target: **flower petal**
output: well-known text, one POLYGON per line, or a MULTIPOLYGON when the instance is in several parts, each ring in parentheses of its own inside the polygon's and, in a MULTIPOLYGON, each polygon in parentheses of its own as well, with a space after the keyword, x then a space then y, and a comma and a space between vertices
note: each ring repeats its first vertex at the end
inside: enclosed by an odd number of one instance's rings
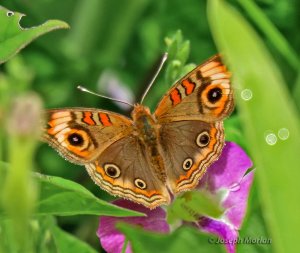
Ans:
MULTIPOLYGON (((120 199, 113 202, 115 204, 122 207, 141 212, 145 213, 148 216, 144 217, 109 217, 100 217, 100 221, 98 230, 97 234, 100 239, 101 244, 104 249, 109 253, 121 253, 125 240, 125 236, 118 231, 115 227, 117 222, 125 222, 141 226, 146 230, 160 232, 164 233, 168 233, 170 230, 169 226, 166 221, 166 213, 162 208, 158 207, 155 209, 151 210, 141 205, 139 205, 127 200, 120 199)), ((126 249, 126 253, 130 253, 131 249, 130 244, 128 244, 126 249)))
POLYGON ((226 142, 226 144, 219 159, 211 166, 209 167, 207 172, 204 177, 200 180, 199 187, 204 187, 213 193, 222 188, 230 188, 241 181, 244 175, 248 169, 252 167, 252 162, 243 149, 236 144, 232 142, 226 142))
POLYGON ((226 210, 224 215, 227 219, 236 229, 240 228, 240 227, 245 215, 247 206, 247 202, 250 189, 251 186, 253 181, 254 171, 252 171, 245 175, 241 181, 235 188, 231 188, 231 189, 227 197, 222 204, 222 205, 225 209, 226 210))
POLYGON ((227 252, 231 253, 235 253, 236 251, 236 246, 235 242, 237 241, 238 237, 238 233, 234 228, 234 227, 221 221, 212 219, 207 217, 203 217, 197 224, 200 229, 201 230, 208 233, 214 234, 221 238, 220 243, 222 243, 226 246, 227 252))

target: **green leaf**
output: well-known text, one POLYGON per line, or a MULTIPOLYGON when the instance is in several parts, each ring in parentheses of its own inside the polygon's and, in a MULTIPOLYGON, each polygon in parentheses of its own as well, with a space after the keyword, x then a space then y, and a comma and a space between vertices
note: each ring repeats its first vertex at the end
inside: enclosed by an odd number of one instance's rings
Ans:
POLYGON ((84 187, 72 181, 57 177, 49 176, 38 174, 38 177, 41 184, 41 189, 40 198, 37 209, 37 214, 43 214, 41 215, 49 214, 63 216, 76 215, 80 214, 97 215, 104 215, 121 217, 126 216, 143 216, 145 215, 137 212, 122 208, 116 206, 106 202, 96 197, 84 187))
MULTIPOLYGON (((80 214, 97 215, 97 216, 104 215, 120 217, 135 216, 146 216, 144 214, 119 207, 106 202, 96 197, 89 191, 81 185, 75 182, 58 177, 42 175, 35 172, 34 176, 40 187, 40 193, 39 200, 37 203, 37 209, 35 214, 40 215, 45 215, 49 214, 61 216, 80 215, 80 214)), ((0 175, 5 177, 10 166, 6 163, 0 162, 0 175)), ((5 214, 0 210, 0 217, 5 214)))
POLYGON ((299 118, 295 107, 278 68, 262 41, 241 15, 224 1, 212 0, 208 6, 209 19, 215 40, 219 49, 224 55, 232 71, 234 78, 233 82, 236 86, 237 94, 236 98, 242 125, 244 129, 247 144, 257 167, 257 174, 260 194, 264 215, 274 248, 274 252, 294 252, 298 247, 298 233, 300 225, 300 219, 295 218, 297 210, 300 210, 300 195, 295 193, 299 192, 299 182, 300 174, 299 165, 300 135, 299 118), (245 99, 240 98, 244 92, 252 94, 245 99))
POLYGON ((57 226, 53 226, 51 230, 58 252, 64 253, 65 252, 70 252, 91 253, 96 253, 98 252, 86 243, 82 241, 68 233, 62 230, 57 226))
POLYGON ((187 192, 176 198, 172 204, 168 208, 168 222, 173 223, 178 220, 190 221, 191 222, 199 220, 199 217, 203 215, 218 218, 223 212, 223 211, 214 200, 203 193, 198 191, 190 191, 192 192, 187 192))
POLYGON ((146 231, 138 227, 134 227, 127 224, 121 223, 122 224, 117 224, 117 228, 126 235, 126 237, 130 242, 133 252, 137 252, 150 253, 154 252, 175 253, 189 252, 198 253, 212 253, 225 252, 224 247, 221 245, 216 243, 217 239, 211 236, 206 235, 201 233, 195 229, 187 226, 181 228, 170 234, 163 234, 146 231))
POLYGON ((289 43, 273 24, 270 21, 260 8, 256 6, 255 2, 252 0, 238 0, 237 2, 243 7, 252 20, 258 27, 266 36, 273 45, 286 59, 295 70, 299 70, 299 60, 297 54, 294 50, 289 44, 289 43))
POLYGON ((299 112, 300 110, 300 98, 299 100, 300 94, 300 73, 298 70, 298 75, 293 89, 292 94, 295 102, 298 109, 299 112))
POLYGON ((237 252, 258 253, 256 252, 263 253, 270 253, 274 252, 272 245, 273 241, 269 234, 267 233, 267 229, 264 220, 262 216, 262 210, 261 203, 258 201, 260 193, 257 189, 257 181, 254 181, 251 191, 250 197, 248 205, 249 209, 247 212, 247 216, 244 220, 242 228, 239 234, 239 238, 243 240, 252 239, 256 239, 261 240, 261 243, 239 243, 237 246, 237 252))
POLYGON ((8 60, 33 40, 38 37, 44 34, 53 30, 60 29, 64 29, 69 28, 68 24, 62 21, 56 20, 49 20, 42 25, 31 28, 22 28, 19 23, 21 19, 24 15, 20 13, 10 11, 0 5, 0 58, 0 64, 8 60))
POLYGON ((185 74, 188 72, 182 72, 187 70, 192 66, 186 67, 186 65, 185 65, 190 53, 190 43, 188 40, 184 40, 182 34, 182 33, 179 29, 173 36, 169 38, 169 37, 165 38, 165 42, 167 46, 168 58, 168 64, 166 68, 165 77, 165 82, 169 85, 171 84, 179 78, 182 73, 185 74))

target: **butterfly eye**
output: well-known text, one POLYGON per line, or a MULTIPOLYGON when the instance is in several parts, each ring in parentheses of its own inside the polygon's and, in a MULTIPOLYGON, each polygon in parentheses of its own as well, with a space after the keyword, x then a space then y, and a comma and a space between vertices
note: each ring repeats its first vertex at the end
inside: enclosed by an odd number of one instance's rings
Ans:
POLYGON ((215 103, 221 99, 222 95, 222 89, 218 88, 214 88, 208 91, 210 92, 207 93, 207 97, 209 101, 209 102, 214 103, 215 103))
POLYGON ((135 179, 134 184, 135 182, 136 187, 137 187, 141 189, 145 189, 147 186, 145 182, 146 181, 144 181, 140 179, 135 179))
POLYGON ((83 144, 84 140, 82 136, 83 135, 81 135, 77 133, 73 133, 69 135, 68 138, 69 143, 73 146, 81 146, 83 144))
POLYGON ((118 178, 120 176, 121 172, 119 168, 119 167, 114 164, 105 164, 104 167, 105 172, 109 177, 114 178, 118 178))
POLYGON ((199 134, 198 135, 196 139, 196 143, 199 147, 203 147, 207 146, 210 140, 210 137, 208 132, 206 131, 204 131, 199 134))
POLYGON ((193 164, 193 160, 190 158, 186 158, 188 159, 185 159, 183 163, 182 168, 187 171, 188 170, 192 167, 193 164))

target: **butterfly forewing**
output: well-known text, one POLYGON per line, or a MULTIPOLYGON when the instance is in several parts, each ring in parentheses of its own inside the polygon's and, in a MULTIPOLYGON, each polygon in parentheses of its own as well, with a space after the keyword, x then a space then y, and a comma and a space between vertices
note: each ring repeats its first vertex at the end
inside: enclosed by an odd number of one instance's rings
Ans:
POLYGON ((133 122, 128 118, 119 114, 102 110, 92 109, 73 108, 71 109, 64 109, 50 110, 46 111, 45 116, 47 123, 42 139, 47 142, 52 146, 66 159, 77 164, 84 164, 97 158, 99 154, 115 141, 133 132, 133 122))
POLYGON ((230 83, 230 74, 221 60, 220 56, 216 55, 203 64, 197 67, 173 85, 157 106, 154 114, 159 122, 165 122, 183 120, 200 120, 208 122, 213 122, 221 120, 230 114, 234 107, 233 98, 233 92, 230 83))

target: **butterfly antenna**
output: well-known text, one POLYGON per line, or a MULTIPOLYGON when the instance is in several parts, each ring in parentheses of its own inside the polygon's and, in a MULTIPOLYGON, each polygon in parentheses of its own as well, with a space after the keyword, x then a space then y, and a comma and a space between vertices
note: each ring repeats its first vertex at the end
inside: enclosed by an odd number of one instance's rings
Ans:
POLYGON ((95 95, 99 97, 107 99, 113 101, 121 103, 128 105, 132 107, 133 107, 135 106, 125 101, 110 97, 99 94, 91 91, 84 87, 79 85, 80 86, 77 86, 78 89, 84 92, 91 93, 89 94, 95 95))
POLYGON ((164 53, 164 54, 161 60, 158 68, 155 73, 155 74, 147 88, 144 93, 140 101, 140 104, 142 104, 144 99, 148 93, 150 89, 155 81, 163 66, 168 57, 168 53, 164 53))

